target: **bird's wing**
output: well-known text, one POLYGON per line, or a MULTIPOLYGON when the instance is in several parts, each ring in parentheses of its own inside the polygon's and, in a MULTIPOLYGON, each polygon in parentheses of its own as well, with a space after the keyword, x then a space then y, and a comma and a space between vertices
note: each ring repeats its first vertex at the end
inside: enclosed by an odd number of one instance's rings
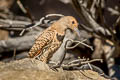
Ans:
POLYGON ((47 47, 49 43, 50 44, 52 41, 55 35, 55 31, 53 30, 48 30, 50 29, 46 30, 36 39, 36 40, 34 44, 30 50, 29 53, 29 55, 31 58, 38 55, 39 54, 41 54, 42 50, 46 45, 47 47))

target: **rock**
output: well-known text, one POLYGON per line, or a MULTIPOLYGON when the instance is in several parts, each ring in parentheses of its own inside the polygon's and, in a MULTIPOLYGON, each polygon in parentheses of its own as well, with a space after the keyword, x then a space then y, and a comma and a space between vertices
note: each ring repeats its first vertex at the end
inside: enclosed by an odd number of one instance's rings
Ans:
POLYGON ((14 61, 10 61, 12 62, 6 63, 0 62, 0 80, 94 80, 92 79, 97 80, 108 80, 110 79, 106 79, 98 74, 97 72, 94 72, 90 70, 86 70, 82 71, 83 70, 75 71, 66 71, 59 69, 59 71, 58 72, 54 71, 51 70, 48 66, 48 65, 38 60, 26 58, 25 59, 14 61))

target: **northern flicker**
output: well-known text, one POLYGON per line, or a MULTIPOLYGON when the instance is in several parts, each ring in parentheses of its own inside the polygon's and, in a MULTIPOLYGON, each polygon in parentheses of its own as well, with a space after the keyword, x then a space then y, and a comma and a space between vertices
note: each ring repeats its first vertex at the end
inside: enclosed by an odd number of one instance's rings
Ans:
POLYGON ((66 30, 69 29, 73 31, 73 32, 77 32, 78 34, 78 23, 76 19, 74 17, 70 16, 65 16, 61 18, 57 21, 52 24, 52 25, 42 32, 36 40, 34 44, 30 50, 29 53, 29 57, 32 58, 33 58, 39 55, 39 60, 43 62, 48 63, 49 59, 52 57, 56 50, 57 51, 61 45, 63 41, 64 37, 66 33, 66 30))

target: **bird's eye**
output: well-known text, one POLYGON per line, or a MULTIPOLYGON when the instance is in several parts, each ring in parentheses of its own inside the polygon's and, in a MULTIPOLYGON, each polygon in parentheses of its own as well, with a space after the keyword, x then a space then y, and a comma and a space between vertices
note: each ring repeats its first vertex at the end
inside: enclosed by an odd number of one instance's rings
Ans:
POLYGON ((73 22, 72 20, 72 24, 75 24, 74 20, 73 22))

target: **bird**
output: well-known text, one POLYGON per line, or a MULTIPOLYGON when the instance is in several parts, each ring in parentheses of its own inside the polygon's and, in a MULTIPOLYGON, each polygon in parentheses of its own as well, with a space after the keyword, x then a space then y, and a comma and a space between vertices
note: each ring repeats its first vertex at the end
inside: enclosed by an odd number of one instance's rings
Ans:
POLYGON ((77 20, 72 16, 64 16, 62 17, 58 20, 52 24, 50 25, 52 26, 50 26, 41 33, 35 41, 35 42, 29 52, 29 54, 28 52, 30 58, 34 58, 38 56, 39 56, 39 60, 43 62, 48 63, 50 59, 53 55, 60 47, 62 43, 66 33, 66 30, 69 29, 74 32, 78 34, 79 36, 78 24, 77 20))

